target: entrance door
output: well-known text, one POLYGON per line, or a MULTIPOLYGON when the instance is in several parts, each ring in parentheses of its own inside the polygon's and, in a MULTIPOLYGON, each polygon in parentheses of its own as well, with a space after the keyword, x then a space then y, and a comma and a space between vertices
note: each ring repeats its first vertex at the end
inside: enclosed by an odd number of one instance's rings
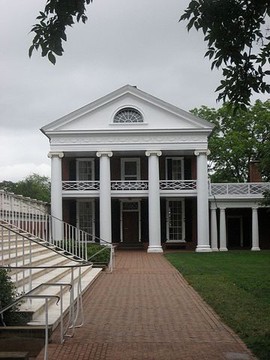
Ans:
POLYGON ((141 241, 140 238, 140 202, 138 201, 122 201, 121 204, 121 241, 127 243, 137 243, 141 241))
POLYGON ((125 211, 124 213, 123 211, 123 242, 128 243, 134 243, 139 242, 139 228, 138 224, 139 222, 138 212, 129 212, 125 211))
POLYGON ((227 237, 228 247, 232 248, 236 248, 243 247, 243 226, 242 217, 240 216, 228 216, 227 221, 227 237))

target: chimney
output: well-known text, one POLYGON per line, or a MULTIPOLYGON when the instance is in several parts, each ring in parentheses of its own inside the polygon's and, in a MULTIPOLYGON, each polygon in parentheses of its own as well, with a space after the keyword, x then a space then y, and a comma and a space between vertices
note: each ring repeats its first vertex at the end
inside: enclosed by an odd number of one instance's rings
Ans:
POLYGON ((257 160, 251 160, 249 164, 249 182, 262 182, 262 176, 259 167, 259 163, 261 163, 257 160))

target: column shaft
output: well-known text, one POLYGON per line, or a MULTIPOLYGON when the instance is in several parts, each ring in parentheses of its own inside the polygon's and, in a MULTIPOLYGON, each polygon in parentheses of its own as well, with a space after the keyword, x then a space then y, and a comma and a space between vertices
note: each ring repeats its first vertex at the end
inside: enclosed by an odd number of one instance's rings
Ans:
POLYGON ((227 246, 227 242, 226 225, 226 219, 225 208, 220 208, 220 251, 228 251, 227 246))
POLYGON ((52 152, 47 155, 51 158, 51 204, 52 226, 52 232, 53 240, 58 241, 63 240, 63 225, 62 220, 63 220, 62 197, 62 159, 64 155, 63 153, 54 153, 52 152))
POLYGON ((217 241, 218 243, 217 228, 217 220, 216 207, 211 207, 211 245, 212 251, 218 251, 218 246, 217 241))
POLYGON ((112 242, 111 219, 111 191, 110 160, 111 155, 112 157, 112 152, 97 152, 97 155, 100 159, 100 199, 99 197, 100 203, 100 238, 108 242, 112 242))
POLYGON ((149 193, 149 198, 148 196, 149 204, 149 243, 148 252, 163 252, 161 245, 161 227, 160 220, 161 222, 160 215, 160 201, 159 178, 159 161, 158 157, 162 155, 160 151, 146 151, 146 156, 149 156, 148 163, 148 171, 149 193))
POLYGON ((195 151, 195 155, 197 155, 197 245, 196 252, 210 252, 211 250, 209 242, 209 215, 208 192, 208 182, 207 159, 207 151, 195 151))
POLYGON ((258 211, 257 207, 253 207, 252 210, 252 246, 251 250, 254 251, 260 251, 259 244, 259 235, 258 218, 258 211))

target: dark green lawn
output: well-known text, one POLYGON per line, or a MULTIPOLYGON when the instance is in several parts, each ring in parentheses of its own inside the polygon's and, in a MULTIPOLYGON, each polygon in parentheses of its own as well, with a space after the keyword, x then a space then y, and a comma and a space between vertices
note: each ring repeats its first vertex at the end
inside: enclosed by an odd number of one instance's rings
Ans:
POLYGON ((270 251, 253 252, 249 251, 230 251, 225 253, 221 252, 213 253, 169 253, 164 256, 183 274, 186 279, 215 310, 227 325, 231 327, 242 339, 258 358, 262 360, 270 360, 270 251))

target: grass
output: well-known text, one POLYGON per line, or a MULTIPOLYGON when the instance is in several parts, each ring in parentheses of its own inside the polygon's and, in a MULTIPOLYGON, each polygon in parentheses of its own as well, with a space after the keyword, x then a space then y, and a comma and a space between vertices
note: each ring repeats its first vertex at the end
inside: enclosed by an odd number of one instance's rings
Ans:
POLYGON ((181 272, 186 279, 200 294, 211 307, 217 312, 224 322, 232 328, 237 333, 256 356, 261 360, 270 360, 270 251, 253 252, 249 251, 232 251, 224 253, 172 253, 166 254, 166 258, 181 272))

